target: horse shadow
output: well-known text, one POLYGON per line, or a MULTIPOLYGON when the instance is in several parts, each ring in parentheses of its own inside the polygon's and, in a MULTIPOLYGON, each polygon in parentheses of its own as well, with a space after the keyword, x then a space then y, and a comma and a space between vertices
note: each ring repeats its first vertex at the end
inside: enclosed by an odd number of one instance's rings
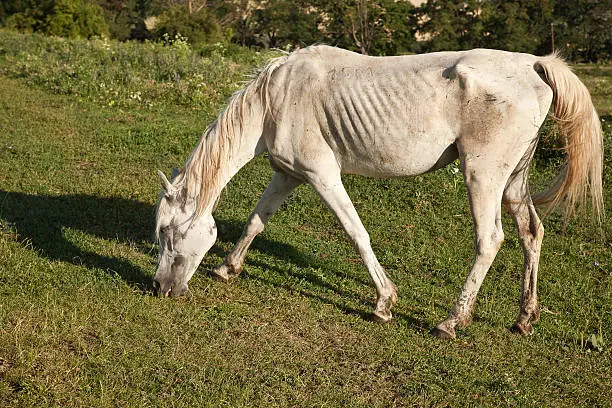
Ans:
MULTIPOLYGON (((357 265, 356 268, 360 268, 363 276, 358 276, 354 274, 348 275, 330 267, 329 261, 303 252, 291 245, 278 241, 268 239, 260 235, 252 243, 250 248, 269 255, 275 258, 286 260, 299 268, 283 268, 273 262, 249 259, 248 255, 240 279, 251 279, 289 291, 333 306, 345 314, 358 316, 364 320, 371 320, 372 316, 369 310, 374 306, 374 286, 367 277, 367 272, 364 265, 357 265), (304 280, 322 289, 320 292, 302 287, 297 287, 289 283, 279 283, 261 276, 249 273, 249 265, 262 269, 274 270, 278 275, 292 275, 300 280, 304 280), (325 270, 326 275, 332 274, 341 279, 349 279, 358 284, 371 288, 372 296, 364 296, 353 291, 344 289, 340 286, 322 279, 318 274, 312 272, 313 268, 325 270), (365 308, 352 307, 334 298, 330 291, 342 298, 349 298, 365 308)), ((242 232, 244 222, 236 220, 226 220, 215 217, 221 240, 234 243, 238 240, 242 232)), ((406 322, 413 327, 422 328, 428 327, 428 322, 417 317, 400 312, 394 309, 393 313, 395 318, 406 322)), ((220 246, 214 245, 209 252, 222 258, 227 254, 220 246)))
MULTIPOLYGON (((62 195, 38 195, 0 190, 0 221, 15 231, 20 241, 26 242, 41 255, 52 261, 61 261, 105 271, 114 276, 118 276, 131 286, 145 294, 153 294, 152 279, 154 270, 146 271, 126 259, 108 256, 82 248, 75 244, 66 233, 67 229, 75 230, 102 239, 128 243, 142 253, 152 253, 155 207, 147 203, 119 197, 101 197, 84 194, 62 195)), ((245 279, 252 279, 283 288, 334 306, 346 314, 357 315, 365 319, 369 317, 368 313, 335 300, 325 292, 332 292, 341 297, 348 297, 368 307, 372 305, 372 299, 345 290, 321 279, 317 274, 309 272, 313 267, 322 269, 345 279, 352 279, 361 284, 371 286, 370 282, 358 276, 348 276, 335 270, 323 259, 304 253, 291 245, 259 236, 253 243, 252 248, 276 258, 285 260, 298 267, 290 270, 261 261, 247 261, 245 279), (321 291, 302 289, 289 285, 275 283, 248 273, 248 263, 261 268, 273 269, 280 274, 292 274, 322 289, 321 291)), ((240 237, 244 222, 238 220, 217 218, 217 224, 220 231, 220 241, 234 243, 240 237)), ((221 258, 227 253, 217 244, 210 251, 221 258)), ((401 318, 413 321, 408 315, 401 318)), ((413 324, 419 325, 423 323, 414 320, 413 324)))
POLYGON ((41 255, 50 260, 66 262, 91 268, 96 268, 118 276, 132 286, 146 292, 152 290, 151 275, 125 259, 106 256, 91 250, 83 249, 70 240, 66 233, 68 229, 76 230, 102 239, 129 242, 142 252, 147 252, 147 248, 151 249, 152 228, 154 217, 154 211, 151 205, 137 201, 116 197, 98 197, 84 194, 64 195, 32 195, 19 192, 8 192, 0 190, 0 219, 17 233, 18 239, 27 243, 41 255))

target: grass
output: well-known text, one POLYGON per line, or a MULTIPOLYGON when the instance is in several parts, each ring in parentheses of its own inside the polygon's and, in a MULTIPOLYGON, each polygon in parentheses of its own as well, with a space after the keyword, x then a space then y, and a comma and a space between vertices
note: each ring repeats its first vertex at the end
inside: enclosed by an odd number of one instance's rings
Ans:
MULTIPOLYGON (((371 236, 375 251, 400 291, 393 324, 378 325, 367 320, 376 294, 363 266, 332 216, 308 186, 299 187, 255 242, 242 277, 228 285, 216 282, 205 273, 220 262, 240 234, 241 228, 272 174, 265 157, 248 164, 228 186, 216 214, 220 238, 192 280, 190 296, 172 301, 152 297, 150 283, 156 264, 156 249, 152 241, 154 206, 159 188, 155 170, 180 166, 217 110, 259 57, 204 57, 203 66, 216 60, 217 70, 230 73, 216 92, 214 75, 205 78, 211 105, 173 98, 170 91, 146 103, 133 102, 127 92, 114 105, 66 79, 54 88, 56 70, 15 73, 13 48, 5 45, 0 56, 0 360, 0 405, 8 407, 71 406, 318 406, 436 406, 604 407, 612 405, 612 270, 609 217, 603 227, 604 237, 588 223, 572 222, 564 236, 559 216, 553 213, 547 219, 539 282, 542 317, 532 337, 518 337, 507 330, 517 314, 522 260, 520 246, 510 218, 504 217, 506 241, 485 281, 478 299, 474 323, 451 342, 435 340, 428 331, 447 314, 459 291, 473 255, 471 223, 465 189, 458 176, 447 170, 408 180, 375 180, 346 176, 346 186, 371 236)), ((610 69, 578 67, 578 73, 591 88, 605 123, 605 204, 612 207, 610 185, 612 133, 609 101, 610 69)), ((534 184, 541 185, 553 168, 542 158, 534 170, 534 184)), ((11 41, 36 42, 40 48, 51 48, 43 37, 23 37, 11 41)), ((86 51, 75 53, 86 67, 96 67, 86 51)), ((21 59, 33 52, 23 45, 21 59)), ((70 42, 75 49, 94 45, 70 42)))

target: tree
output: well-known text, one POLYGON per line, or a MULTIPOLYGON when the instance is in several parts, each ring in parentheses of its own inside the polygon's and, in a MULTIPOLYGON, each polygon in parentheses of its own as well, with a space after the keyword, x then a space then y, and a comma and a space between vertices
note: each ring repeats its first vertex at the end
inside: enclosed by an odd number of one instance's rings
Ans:
POLYGON ((167 35, 174 39, 179 34, 186 37, 190 43, 202 43, 219 41, 223 39, 221 29, 213 15, 209 13, 207 9, 203 9, 197 12, 189 13, 188 7, 183 5, 175 5, 170 8, 161 14, 155 28, 154 37, 160 39, 167 35))
POLYGON ((321 41, 323 37, 318 29, 321 19, 320 15, 311 7, 299 0, 271 0, 266 3, 266 7, 255 10, 253 16, 254 23, 253 28, 260 42, 267 48, 294 46, 304 46, 321 41))
POLYGON ((554 11, 555 23, 554 27, 556 43, 564 55, 573 60, 598 61, 611 59, 612 55, 612 33, 610 29, 612 22, 612 9, 608 1, 586 0, 567 0, 556 4, 554 11))
POLYGON ((379 36, 379 41, 375 42, 373 46, 373 53, 380 55, 397 55, 417 51, 419 47, 413 33, 414 20, 412 16, 414 12, 414 6, 408 1, 384 0, 381 3, 386 12, 381 16, 382 20, 382 30, 385 36, 379 36))
POLYGON ((483 9, 488 6, 483 2, 472 0, 429 0, 415 11, 415 35, 420 37, 429 51, 454 50, 467 49, 482 46, 485 30, 483 19, 483 9))
POLYGON ((131 25, 133 24, 136 12, 135 11, 135 0, 98 0, 98 4, 103 10, 105 20, 109 28, 109 32, 111 37, 122 41, 130 39, 131 29, 131 25))
POLYGON ((390 18, 386 19, 387 9, 395 6, 393 0, 347 0, 343 1, 331 0, 319 0, 314 3, 322 17, 322 33, 329 43, 345 48, 354 50, 365 54, 385 52, 396 28, 385 26, 385 22, 393 22, 397 23, 401 20, 390 18))
POLYGON ((90 38, 94 36, 104 35, 108 35, 108 28, 103 16, 103 10, 98 6, 82 0, 55 0, 51 11, 46 18, 46 33, 53 35, 72 38, 90 38))
POLYGON ((483 17, 485 21, 485 36, 484 43, 487 47, 515 51, 533 53, 539 50, 550 52, 548 44, 550 25, 552 21, 553 1, 549 0, 490 0, 483 17))
POLYGON ((209 6, 211 11, 215 16, 221 28, 227 33, 226 36, 236 42, 243 46, 251 46, 257 44, 254 28, 255 22, 253 18, 255 11, 263 7, 261 0, 209 0, 209 6))

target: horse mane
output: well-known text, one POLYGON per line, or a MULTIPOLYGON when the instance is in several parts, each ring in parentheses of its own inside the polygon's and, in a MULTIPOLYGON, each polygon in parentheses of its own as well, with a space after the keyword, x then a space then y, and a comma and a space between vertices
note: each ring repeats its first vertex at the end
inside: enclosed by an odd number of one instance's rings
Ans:
POLYGON ((260 70, 254 74, 245 87, 232 95, 227 105, 214 122, 210 124, 204 132, 199 143, 187 159, 184 169, 179 173, 173 181, 174 185, 183 187, 182 195, 183 201, 190 197, 196 197, 196 209, 193 220, 197 219, 210 204, 223 181, 223 170, 236 152, 241 140, 245 125, 257 117, 250 117, 246 111, 251 114, 254 106, 252 99, 253 95, 260 98, 255 104, 260 103, 260 109, 256 109, 255 115, 260 114, 263 121, 263 116, 269 111, 268 87, 272 73, 289 58, 285 55, 271 60, 260 70))

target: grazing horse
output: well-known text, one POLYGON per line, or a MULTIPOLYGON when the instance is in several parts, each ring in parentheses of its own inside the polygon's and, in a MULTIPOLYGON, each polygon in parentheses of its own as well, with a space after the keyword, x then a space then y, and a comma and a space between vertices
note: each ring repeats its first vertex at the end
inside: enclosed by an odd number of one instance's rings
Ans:
POLYGON ((237 244, 212 274, 223 281, 241 272, 248 247, 292 191, 302 183, 309 183, 332 211, 363 260, 378 292, 373 314, 375 321, 386 322, 392 318, 391 309, 397 299, 397 290, 373 252, 368 235, 342 183, 341 173, 378 177, 414 176, 439 169, 459 158, 467 189, 475 232, 475 259, 461 293, 446 319, 436 326, 433 333, 442 338, 455 337, 455 327, 469 325, 478 290, 504 239, 501 222, 502 202, 514 219, 524 254, 523 281, 520 311, 513 328, 523 334, 533 333, 532 323, 538 319, 537 272, 544 229, 533 205, 565 203, 565 217, 571 216, 575 208, 590 194, 593 212, 599 217, 603 210, 602 187, 603 143, 600 122, 587 89, 560 58, 555 55, 544 57, 486 49, 391 57, 370 57, 327 46, 312 46, 270 61, 242 90, 234 94, 218 119, 208 127, 183 168, 169 180, 159 171, 162 187, 156 215, 156 234, 159 244, 159 259, 154 281, 155 291, 164 296, 180 296, 188 290, 187 283, 216 239, 216 227, 212 212, 223 188, 245 164, 261 153, 268 152, 274 175, 250 217, 237 244), (532 198, 527 183, 529 166, 538 140, 538 131, 552 106, 565 148, 566 163, 550 187, 532 198))

